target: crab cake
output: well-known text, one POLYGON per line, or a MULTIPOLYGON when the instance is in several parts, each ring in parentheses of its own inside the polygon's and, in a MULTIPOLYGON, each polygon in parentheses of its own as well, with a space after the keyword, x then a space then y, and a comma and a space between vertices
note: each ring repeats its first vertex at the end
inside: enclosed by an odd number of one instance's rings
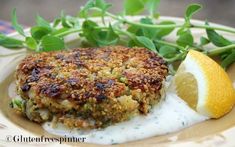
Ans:
POLYGON ((16 76, 17 90, 22 99, 18 105, 11 105, 32 121, 39 123, 47 121, 59 122, 71 128, 79 128, 84 129, 105 127, 112 124, 130 119, 132 116, 140 114, 147 114, 153 105, 159 102, 164 81, 168 72, 168 68, 164 60, 155 53, 144 48, 131 48, 118 46, 100 48, 81 48, 56 52, 47 52, 29 55, 17 66, 16 76))

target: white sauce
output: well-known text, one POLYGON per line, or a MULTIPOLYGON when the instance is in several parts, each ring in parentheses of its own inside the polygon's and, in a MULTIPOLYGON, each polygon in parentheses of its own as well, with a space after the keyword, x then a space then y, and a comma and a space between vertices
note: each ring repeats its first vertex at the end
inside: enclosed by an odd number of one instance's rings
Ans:
POLYGON ((128 121, 119 123, 108 127, 103 129, 93 130, 87 131, 83 131, 76 129, 69 130, 64 127, 60 124, 57 128, 52 128, 50 122, 43 124, 43 128, 49 133, 61 136, 76 137, 86 137, 85 142, 91 143, 102 144, 109 144, 122 143, 142 139, 155 136, 162 135, 180 130, 187 127, 192 126, 192 125, 203 121, 209 119, 199 114, 190 108, 183 100, 176 96, 177 95, 169 91, 166 95, 164 100, 153 108, 151 112, 146 116, 137 116, 132 119, 128 121))

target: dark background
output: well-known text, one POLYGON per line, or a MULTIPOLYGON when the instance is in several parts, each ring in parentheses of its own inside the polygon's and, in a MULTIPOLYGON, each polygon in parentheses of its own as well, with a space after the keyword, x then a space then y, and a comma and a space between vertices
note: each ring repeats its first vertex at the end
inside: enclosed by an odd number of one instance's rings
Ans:
MULTIPOLYGON (((25 25, 30 26, 34 24, 34 19, 36 14, 39 14, 45 18, 49 20, 53 20, 53 18, 60 14, 60 11, 63 10, 68 14, 73 15, 77 13, 80 7, 86 3, 86 0, 0 0, 0 19, 8 21, 10 20, 10 13, 13 8, 16 8, 20 23, 25 25)), ((159 10, 162 16, 171 16, 182 17, 184 13, 185 9, 188 4, 193 2, 197 3, 201 3, 204 7, 202 11, 193 18, 198 19, 204 20, 206 19, 212 22, 218 23, 226 25, 235 27, 235 0, 162 0, 159 10)), ((123 4, 123 0, 105 0, 115 5, 110 12, 118 13, 121 9, 123 4)))

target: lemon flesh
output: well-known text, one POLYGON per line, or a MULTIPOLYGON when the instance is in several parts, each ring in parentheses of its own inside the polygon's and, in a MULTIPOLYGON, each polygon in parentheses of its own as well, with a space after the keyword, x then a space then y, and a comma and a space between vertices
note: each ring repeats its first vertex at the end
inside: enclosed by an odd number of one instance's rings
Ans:
POLYGON ((202 114, 211 118, 219 118, 227 113, 231 110, 235 103, 235 92, 233 88, 232 83, 227 74, 217 63, 205 55, 199 52, 192 50, 190 50, 185 60, 181 64, 176 74, 174 79, 174 83, 177 95, 183 99, 190 107, 194 109, 198 112, 202 114))
POLYGON ((196 110, 197 103, 198 99, 198 93, 197 82, 193 75, 191 73, 185 72, 186 73, 181 73, 176 76, 175 78, 176 90, 178 94, 178 96, 184 100, 189 106, 195 110, 196 110))

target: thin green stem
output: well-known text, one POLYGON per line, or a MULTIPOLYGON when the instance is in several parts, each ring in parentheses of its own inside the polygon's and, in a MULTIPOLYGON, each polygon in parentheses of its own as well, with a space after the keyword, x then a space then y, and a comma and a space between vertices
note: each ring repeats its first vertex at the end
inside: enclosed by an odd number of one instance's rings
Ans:
POLYGON ((190 49, 193 49, 197 51, 204 51, 205 49, 203 47, 196 44, 195 44, 193 45, 192 45, 190 49))
POLYGON ((184 53, 179 53, 181 54, 178 54, 174 57, 169 59, 165 58, 164 58, 168 63, 172 63, 179 60, 182 60, 184 53))
POLYGON ((79 29, 70 29, 70 30, 54 35, 57 37, 63 37, 69 35, 73 33, 80 32, 81 31, 80 27, 79 29))
MULTIPOLYGON (((123 19, 122 21, 129 24, 138 26, 142 27, 153 28, 159 29, 170 28, 180 28, 184 26, 182 25, 177 24, 167 25, 159 25, 153 24, 155 25, 147 24, 137 23, 123 19)), ((191 25, 190 28, 206 29, 212 29, 216 30, 221 31, 232 33, 234 33, 235 35, 235 29, 226 27, 218 27, 214 26, 202 25, 191 25)))
MULTIPOLYGON (((110 17, 116 20, 123 21, 121 22, 125 23, 138 26, 142 27, 153 28, 159 28, 157 29, 164 28, 179 28, 184 26, 184 24, 179 24, 163 25, 159 25, 153 24, 155 25, 148 24, 144 24, 136 22, 134 22, 130 21, 123 17, 117 16, 111 13, 107 12, 105 14, 110 17)), ((235 34, 235 29, 233 28, 225 27, 213 26, 203 25, 199 25, 191 24, 190 28, 207 29, 212 29, 226 32, 233 33, 235 34)), ((95 10, 101 11, 101 9, 97 8, 92 8, 95 10)))
POLYGON ((208 29, 212 29, 216 30, 221 31, 232 33, 235 33, 235 29, 234 28, 224 27, 211 26, 205 25, 191 25, 191 28, 195 28, 208 29))
POLYGON ((153 24, 155 25, 150 24, 146 24, 135 22, 130 21, 123 17, 118 16, 111 14, 113 13, 106 12, 106 15, 116 20, 123 21, 121 22, 125 23, 138 26, 140 27, 155 28, 159 28, 157 29, 164 28, 174 28, 181 27, 184 25, 171 24, 173 25, 159 25, 153 24))
MULTIPOLYGON (((113 27, 113 30, 123 35, 125 35, 132 39, 135 39, 135 35, 127 31, 122 30, 118 28, 113 27)), ((104 29, 108 30, 110 28, 104 27, 94 27, 97 29, 104 29)))
POLYGON ((133 39, 135 39, 135 35, 131 33, 127 32, 129 31, 124 31, 120 29, 116 28, 113 28, 113 29, 121 34, 126 35, 130 38, 133 39))
POLYGON ((207 55, 211 56, 215 56, 220 55, 220 54, 225 52, 228 51, 229 51, 235 48, 235 44, 233 44, 223 47, 216 48, 212 50, 207 51, 207 55))
POLYGON ((185 48, 176 44, 169 42, 161 40, 153 40, 157 43, 162 44, 174 47, 180 49, 181 51, 185 51, 185 48))

